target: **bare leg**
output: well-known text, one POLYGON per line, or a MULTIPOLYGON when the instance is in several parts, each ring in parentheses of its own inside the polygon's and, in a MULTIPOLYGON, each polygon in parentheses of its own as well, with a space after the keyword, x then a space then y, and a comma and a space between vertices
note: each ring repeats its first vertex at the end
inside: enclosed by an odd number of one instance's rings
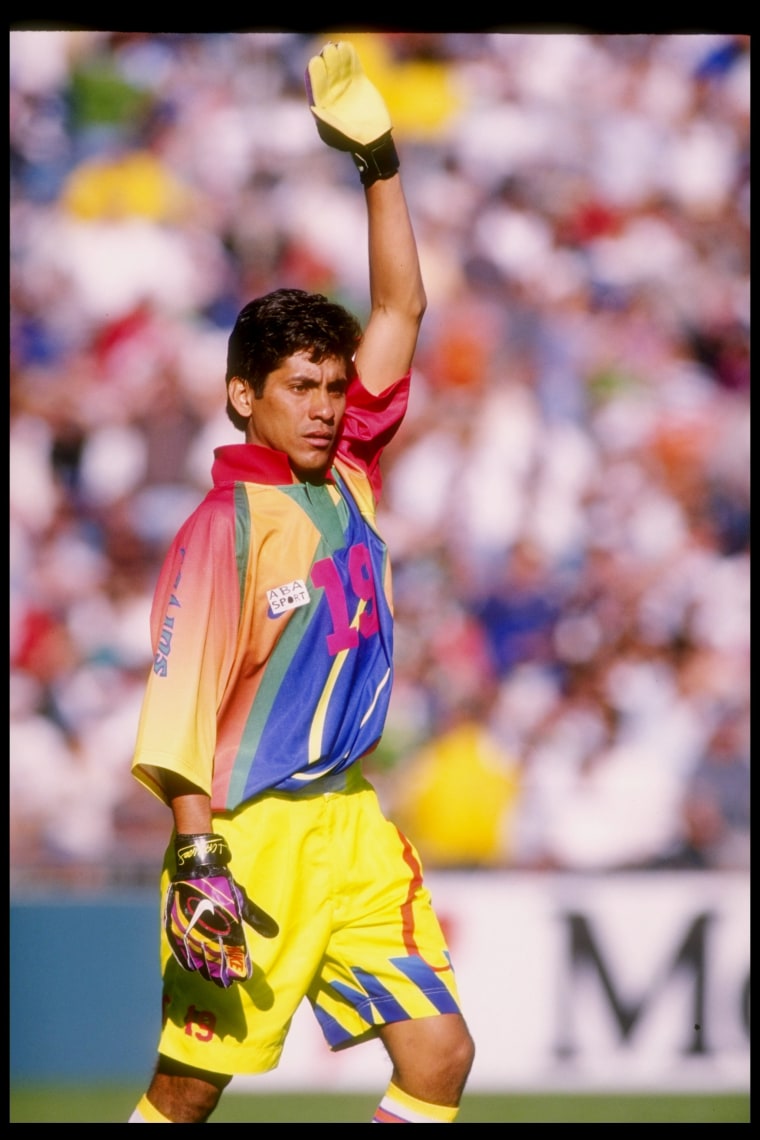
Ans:
POLYGON ((190 1067, 160 1055, 156 1071, 147 1092, 148 1099, 155 1108, 170 1120, 177 1123, 205 1123, 217 1105, 222 1092, 231 1079, 228 1075, 217 1074, 190 1067))
POLYGON ((410 1096, 432 1104, 454 1107, 459 1104, 474 1058, 474 1044, 463 1018, 458 1014, 445 1014, 426 1018, 393 1023, 385 1026, 378 1033, 393 1063, 392 1082, 410 1096))

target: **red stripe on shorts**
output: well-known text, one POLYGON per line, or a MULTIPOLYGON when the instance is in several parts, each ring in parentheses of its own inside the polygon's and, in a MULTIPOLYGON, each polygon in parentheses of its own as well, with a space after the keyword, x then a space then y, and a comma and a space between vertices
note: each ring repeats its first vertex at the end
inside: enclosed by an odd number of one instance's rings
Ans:
POLYGON ((407 897, 401 909, 403 925, 403 940, 408 954, 417 954, 418 950, 414 933, 414 926, 413 899, 422 882, 422 869, 412 850, 410 842, 401 831, 397 832, 402 842, 404 860, 412 872, 407 897))

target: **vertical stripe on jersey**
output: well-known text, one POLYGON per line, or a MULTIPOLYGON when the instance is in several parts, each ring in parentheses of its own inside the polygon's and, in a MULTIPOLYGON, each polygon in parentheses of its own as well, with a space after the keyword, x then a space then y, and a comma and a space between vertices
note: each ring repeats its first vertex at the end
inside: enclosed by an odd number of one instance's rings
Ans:
POLYGON ((251 525, 250 508, 245 483, 236 483, 234 491, 235 536, 235 553, 239 587, 239 602, 241 619, 244 612, 244 605, 248 566, 248 562, 251 540, 251 525))

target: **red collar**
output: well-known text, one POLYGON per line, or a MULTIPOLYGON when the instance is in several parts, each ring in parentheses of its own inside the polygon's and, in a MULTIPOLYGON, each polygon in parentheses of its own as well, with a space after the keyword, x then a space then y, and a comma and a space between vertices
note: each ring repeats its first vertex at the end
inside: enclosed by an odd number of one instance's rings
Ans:
MULTIPOLYGON (((211 472, 214 485, 235 481, 259 483, 274 485, 290 485, 298 482, 293 473, 287 455, 283 452, 254 444, 245 443, 220 446, 214 450, 214 461, 211 472)), ((332 476, 328 473, 327 480, 331 481, 332 476)))

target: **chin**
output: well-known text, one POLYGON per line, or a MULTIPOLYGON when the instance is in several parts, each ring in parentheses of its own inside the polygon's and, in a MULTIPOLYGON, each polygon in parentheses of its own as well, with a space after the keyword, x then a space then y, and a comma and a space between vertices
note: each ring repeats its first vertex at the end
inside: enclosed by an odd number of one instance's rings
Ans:
POLYGON ((300 481, 317 481, 325 478, 329 470, 330 464, 321 464, 305 466, 292 465, 295 474, 300 481))

